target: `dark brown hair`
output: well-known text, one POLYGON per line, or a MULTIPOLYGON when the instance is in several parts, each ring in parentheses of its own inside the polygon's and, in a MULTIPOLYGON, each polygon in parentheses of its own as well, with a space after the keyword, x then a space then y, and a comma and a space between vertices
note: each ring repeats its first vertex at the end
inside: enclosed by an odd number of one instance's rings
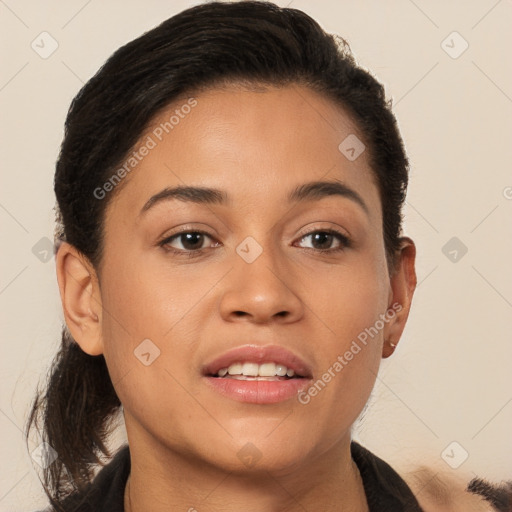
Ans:
MULTIPOLYGON (((117 50, 72 100, 65 124, 65 134, 56 166, 54 186, 57 202, 57 223, 56 246, 61 239, 75 246, 98 269, 102 257, 104 212, 112 193, 100 201, 94 191, 106 182, 140 138, 153 118, 178 97, 209 87, 229 84, 281 86, 288 84, 300 84, 323 95, 342 107, 356 123, 369 153, 371 166, 378 184, 382 206, 384 241, 388 263, 392 262, 400 243, 402 215, 408 176, 408 162, 390 102, 386 100, 384 88, 368 71, 357 65, 346 42, 339 37, 325 33, 315 21, 299 10, 279 7, 269 2, 245 1, 233 3, 210 2, 185 10, 117 50)), ((109 455, 106 446, 112 420, 120 406, 103 357, 85 355, 64 327, 61 347, 53 363, 46 387, 35 399, 27 426, 27 436, 34 426, 39 427, 43 438, 59 456, 44 472, 44 486, 53 506, 59 509, 59 503, 75 488, 81 488, 89 482, 102 455, 109 455)))

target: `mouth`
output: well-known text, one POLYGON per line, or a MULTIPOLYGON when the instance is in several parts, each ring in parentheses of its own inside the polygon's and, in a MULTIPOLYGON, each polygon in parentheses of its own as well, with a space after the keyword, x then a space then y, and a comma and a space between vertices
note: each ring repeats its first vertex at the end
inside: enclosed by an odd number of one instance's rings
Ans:
POLYGON ((304 376, 296 373, 292 368, 288 368, 286 365, 274 362, 267 362, 260 364, 253 362, 236 362, 227 367, 219 369, 216 374, 209 376, 219 378, 229 378, 239 380, 279 381, 294 378, 304 378, 304 376))
POLYGON ((203 368, 203 375, 211 388, 225 397, 236 401, 257 404, 267 404, 280 402, 290 399, 307 386, 312 377, 309 367, 302 359, 283 347, 273 346, 266 346, 246 345, 232 350, 217 358, 203 368))

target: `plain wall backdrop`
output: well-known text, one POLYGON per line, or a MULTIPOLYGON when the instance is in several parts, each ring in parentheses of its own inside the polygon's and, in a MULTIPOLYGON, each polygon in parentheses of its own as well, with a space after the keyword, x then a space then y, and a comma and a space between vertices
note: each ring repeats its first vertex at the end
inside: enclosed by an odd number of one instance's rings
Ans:
MULTIPOLYGON (((405 232, 415 240, 418 248, 417 269, 419 283, 407 329, 394 355, 383 363, 369 407, 353 436, 402 472, 414 464, 428 463, 468 478, 477 475, 497 481, 512 477, 512 362, 512 277, 512 223, 512 76, 509 53, 512 46, 512 4, 511 0, 436 1, 418 0, 284 0, 276 3, 304 10, 328 31, 337 33, 348 41, 359 63, 370 70, 383 82, 393 103, 412 166, 406 210, 405 232)), ((46 502, 21 432, 36 385, 44 375, 59 344, 62 316, 50 241, 53 237, 53 175, 67 110, 74 95, 116 49, 176 13, 199 2, 186 1, 56 0, 0 0, 1 67, 0 71, 1 155, 0 223, 2 236, 0 294, 2 346, 0 405, 0 511, 35 510, 46 502)), ((31 440, 30 451, 38 446, 31 440)))

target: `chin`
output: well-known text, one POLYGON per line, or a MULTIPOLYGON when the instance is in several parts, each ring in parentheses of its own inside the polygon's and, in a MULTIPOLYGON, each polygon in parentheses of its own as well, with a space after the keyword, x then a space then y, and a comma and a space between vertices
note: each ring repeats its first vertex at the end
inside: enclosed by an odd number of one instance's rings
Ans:
POLYGON ((228 470, 240 474, 249 474, 253 476, 259 473, 266 475, 271 472, 274 476, 283 476, 291 473, 307 463, 311 458, 310 454, 312 450, 308 446, 306 437, 296 433, 291 435, 288 433, 278 434, 266 428, 253 435, 234 436, 228 450, 223 450, 223 455, 218 454, 226 465, 228 470))

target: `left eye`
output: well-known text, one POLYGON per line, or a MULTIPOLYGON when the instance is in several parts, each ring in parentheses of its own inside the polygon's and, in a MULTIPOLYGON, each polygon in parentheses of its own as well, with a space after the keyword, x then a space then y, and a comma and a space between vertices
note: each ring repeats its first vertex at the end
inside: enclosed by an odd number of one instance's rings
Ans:
POLYGON ((322 251, 336 250, 340 250, 349 245, 349 241, 347 237, 335 231, 325 230, 321 231, 315 231, 304 236, 299 240, 302 241, 309 239, 311 240, 309 245, 306 245, 306 248, 309 248, 322 251), (332 246, 333 242, 338 242, 338 246, 333 248, 332 246))

